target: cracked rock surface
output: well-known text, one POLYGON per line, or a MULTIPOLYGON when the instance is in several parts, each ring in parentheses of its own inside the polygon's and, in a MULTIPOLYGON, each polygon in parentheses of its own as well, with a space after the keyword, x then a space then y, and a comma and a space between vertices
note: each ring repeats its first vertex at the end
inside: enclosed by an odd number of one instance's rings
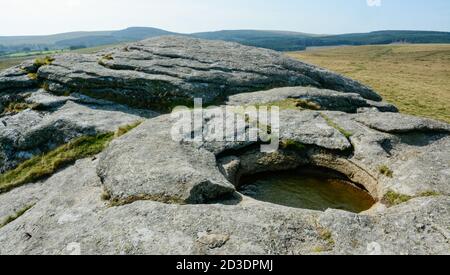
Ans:
MULTIPOLYGON (((47 178, 0 194, 0 222, 27 210, 0 228, 0 254, 209 254, 450 254, 450 126, 442 122, 400 114, 395 106, 381 101, 381 97, 368 87, 328 71, 286 57, 279 53, 232 43, 169 36, 130 44, 90 55, 71 54, 56 56, 50 64, 38 67, 31 61, 0 73, 0 172, 5 173, 25 160, 48 151, 77 137, 114 131, 121 126, 144 120, 139 127, 116 139, 97 157, 80 160, 47 178), (239 193, 240 179, 263 172, 283 172, 306 166, 322 167, 337 171, 368 192, 377 202, 372 209, 358 214, 335 209, 320 211, 292 208, 255 200, 239 193), (214 124, 243 116, 235 107, 271 104, 285 100, 300 100, 302 104, 280 111, 280 149, 274 152, 262 152, 263 141, 219 141, 212 139, 214 124), (191 132, 181 133, 179 141, 172 138, 174 122, 180 117, 156 112, 198 96, 220 107, 203 111, 202 126, 192 129, 204 134, 205 139, 190 141, 191 132), (230 110, 223 119, 214 115, 216 110, 230 110), (393 195, 403 198, 400 202, 389 201, 393 195), (30 79, 29 73, 36 73, 37 79, 30 79)), ((252 128, 246 128, 240 135, 252 134, 252 128)), ((187 109, 183 114, 191 116, 194 111, 187 109)))

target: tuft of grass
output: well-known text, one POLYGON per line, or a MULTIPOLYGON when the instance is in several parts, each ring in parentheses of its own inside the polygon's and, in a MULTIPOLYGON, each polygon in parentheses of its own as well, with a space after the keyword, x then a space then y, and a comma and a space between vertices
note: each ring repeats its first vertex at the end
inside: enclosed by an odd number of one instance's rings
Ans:
POLYGON ((120 137, 126 134, 130 131, 142 124, 143 121, 137 121, 137 122, 124 126, 118 128, 115 135, 116 138, 120 137))
POLYGON ((322 107, 318 104, 314 102, 303 99, 296 99, 296 106, 303 109, 314 110, 321 110, 322 107))
POLYGON ((442 194, 438 192, 432 191, 427 191, 420 193, 418 197, 430 197, 441 196, 442 194))
POLYGON ((418 195, 414 196, 411 196, 399 194, 393 191, 388 191, 384 197, 383 198, 382 202, 386 204, 386 205, 390 207, 394 206, 410 201, 411 199, 425 197, 433 197, 442 195, 441 193, 433 191, 427 191, 423 192, 418 195))
POLYGON ((58 170, 76 161, 77 160, 93 156, 101 152, 109 143, 114 137, 114 133, 107 133, 94 136, 87 136, 81 137, 61 146, 56 149, 45 154, 34 157, 31 159, 24 162, 15 169, 0 175, 0 194, 11 190, 25 184, 34 182, 50 176, 58 170))
POLYGON ((158 195, 151 195, 145 194, 147 195, 139 195, 128 197, 123 199, 117 198, 113 198, 109 197, 109 206, 112 207, 118 207, 131 204, 138 201, 149 201, 158 202, 166 204, 172 204, 185 205, 186 203, 184 200, 179 197, 175 196, 168 196, 164 194, 158 195))
POLYGON ((337 130, 348 139, 354 134, 346 130, 337 124, 330 118, 326 115, 322 113, 321 114, 321 115, 325 120, 329 126, 335 128, 337 130))
POLYGON ((249 106, 254 106, 257 108, 262 107, 260 106, 265 106, 269 108, 272 107, 279 107, 281 111, 282 110, 294 110, 305 109, 314 110, 318 110, 322 109, 320 105, 314 102, 303 99, 289 98, 283 100, 265 103, 257 104, 253 104, 249 106))
POLYGON ((294 140, 285 140, 281 141, 280 145, 282 149, 296 151, 302 151, 306 149, 306 146, 303 144, 294 140))
POLYGON ((107 61, 114 60, 114 56, 113 58, 112 54, 107 54, 103 55, 98 61, 98 64, 104 66, 106 65, 105 61, 107 61))
POLYGON ((383 165, 379 167, 379 173, 387 177, 392 178, 393 178, 394 173, 388 166, 384 165, 383 165))
POLYGON ((329 252, 330 250, 329 248, 322 246, 316 246, 318 247, 314 247, 312 250, 313 253, 320 253, 329 252))
POLYGON ((44 56, 46 57, 43 57, 35 59, 34 64, 37 68, 47 65, 51 65, 55 59, 49 56, 44 56))
POLYGON ((111 53, 109 54, 107 54, 102 57, 102 59, 107 60, 114 60, 114 58, 111 53))
POLYGON ((50 92, 50 88, 48 82, 44 81, 44 82, 40 84, 40 88, 48 92, 49 90, 50 92))
POLYGON ((104 190, 101 195, 101 200, 104 201, 109 201, 111 199, 111 195, 108 191, 104 190))
POLYGON ((5 220, 0 223, 0 228, 1 228, 14 221, 23 215, 29 210, 33 207, 34 207, 35 204, 33 204, 25 207, 16 212, 14 215, 8 216, 5 220))
POLYGON ((28 73, 27 75, 29 79, 33 80, 37 80, 38 76, 37 77, 37 73, 28 73))
POLYGON ((325 245, 318 246, 314 248, 313 248, 312 252, 316 253, 320 253, 330 251, 332 251, 335 246, 335 241, 334 239, 331 231, 323 227, 318 224, 316 224, 316 230, 318 234, 319 238, 325 242, 325 245))
POLYGON ((37 105, 35 104, 30 104, 23 102, 12 102, 8 104, 8 105, 3 111, 2 115, 7 114, 15 114, 28 109, 33 109, 37 107, 37 105))
POLYGON ((105 62, 103 61, 107 61, 114 60, 114 58, 111 53, 110 54, 106 54, 101 57, 98 61, 98 65, 99 64, 103 66, 105 66, 105 62))
POLYGON ((397 193, 393 191, 390 191, 386 193, 382 200, 386 205, 390 206, 394 206, 407 202, 412 199, 414 198, 414 197, 397 193))
POLYGON ((325 229, 321 229, 320 231, 319 229, 319 234, 322 239, 327 242, 327 244, 334 246, 335 244, 335 242, 332 236, 332 232, 329 230, 325 229))

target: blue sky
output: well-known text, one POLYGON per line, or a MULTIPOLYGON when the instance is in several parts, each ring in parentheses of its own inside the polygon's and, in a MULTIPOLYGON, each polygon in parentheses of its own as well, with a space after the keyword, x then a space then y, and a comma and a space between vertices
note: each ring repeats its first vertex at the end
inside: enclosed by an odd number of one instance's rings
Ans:
POLYGON ((226 29, 261 29, 284 30, 323 34, 347 33, 391 29, 431 30, 450 31, 450 0, 277 0, 83 0, 1 0, 2 14, 0 18, 0 35, 21 35, 46 34, 82 30, 108 30, 119 29, 131 26, 151 26, 184 33, 226 29))

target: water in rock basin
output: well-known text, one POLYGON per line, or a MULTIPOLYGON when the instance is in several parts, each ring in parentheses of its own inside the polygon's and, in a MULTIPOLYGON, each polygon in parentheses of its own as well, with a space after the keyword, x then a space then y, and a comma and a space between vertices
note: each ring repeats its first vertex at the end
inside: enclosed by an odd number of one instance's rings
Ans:
POLYGON ((298 171, 271 173, 266 173, 244 179, 240 192, 243 194, 258 200, 291 207, 316 210, 324 211, 330 208, 343 210, 358 213, 365 211, 371 208, 375 202, 368 192, 357 187, 348 181, 339 176, 331 175, 329 171, 319 170, 302 169, 298 171))

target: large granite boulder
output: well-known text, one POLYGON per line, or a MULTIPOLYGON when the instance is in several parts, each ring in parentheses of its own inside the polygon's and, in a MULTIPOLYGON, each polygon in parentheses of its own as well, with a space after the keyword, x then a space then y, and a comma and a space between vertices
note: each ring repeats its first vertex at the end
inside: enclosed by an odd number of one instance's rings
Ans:
MULTIPOLYGON (((50 91, 55 93, 80 92, 96 98, 101 98, 140 107, 167 108, 181 102, 186 104, 196 97, 202 97, 207 104, 220 101, 229 95, 286 86, 311 86, 358 94, 369 100, 381 101, 381 97, 369 88, 355 81, 317 67, 291 59, 278 52, 245 46, 235 43, 201 40, 192 38, 173 36, 165 36, 107 50, 101 53, 92 55, 66 54, 58 56, 39 68, 37 72, 38 79, 50 91)), ((9 87, 28 86, 31 82, 28 78, 25 70, 15 69, 0 76, 0 91, 9 87)))
MULTIPOLYGON (((277 52, 230 43, 169 36, 130 44, 89 55, 70 54, 57 56, 39 65, 31 61, 0 73, 0 172, 4 173, 32 156, 46 152, 77 137, 115 131, 118 127, 137 121, 144 121, 139 127, 116 139, 97 157, 80 160, 45 179, 0 194, 0 254, 362 254, 448 254, 450 250, 450 126, 442 122, 400 114, 395 106, 381 101, 381 97, 364 85, 325 70, 288 58, 277 52), (285 173, 305 166, 330 169, 341 174, 353 186, 369 194, 377 203, 367 211, 357 214, 334 209, 323 211, 294 208, 255 200, 239 192, 243 179, 265 172, 285 173), (280 137, 268 141, 280 146, 276 151, 264 151, 268 140, 217 140, 213 138, 217 124, 231 122, 232 130, 226 129, 223 134, 250 137, 255 129, 247 127, 235 133, 236 119, 252 124, 241 111, 251 105, 279 106, 280 137), (164 109, 177 104, 189 102, 199 96, 206 103, 217 103, 219 107, 201 111, 201 126, 188 121, 197 111, 186 108, 173 115, 155 113, 151 108, 164 109), (181 113, 192 128, 174 137, 173 127, 180 118, 181 113), (201 139, 191 140, 195 132, 203 134, 201 139), (225 117, 216 116, 217 111, 226 111, 225 117)), ((265 127, 272 135, 277 128, 265 127)))

